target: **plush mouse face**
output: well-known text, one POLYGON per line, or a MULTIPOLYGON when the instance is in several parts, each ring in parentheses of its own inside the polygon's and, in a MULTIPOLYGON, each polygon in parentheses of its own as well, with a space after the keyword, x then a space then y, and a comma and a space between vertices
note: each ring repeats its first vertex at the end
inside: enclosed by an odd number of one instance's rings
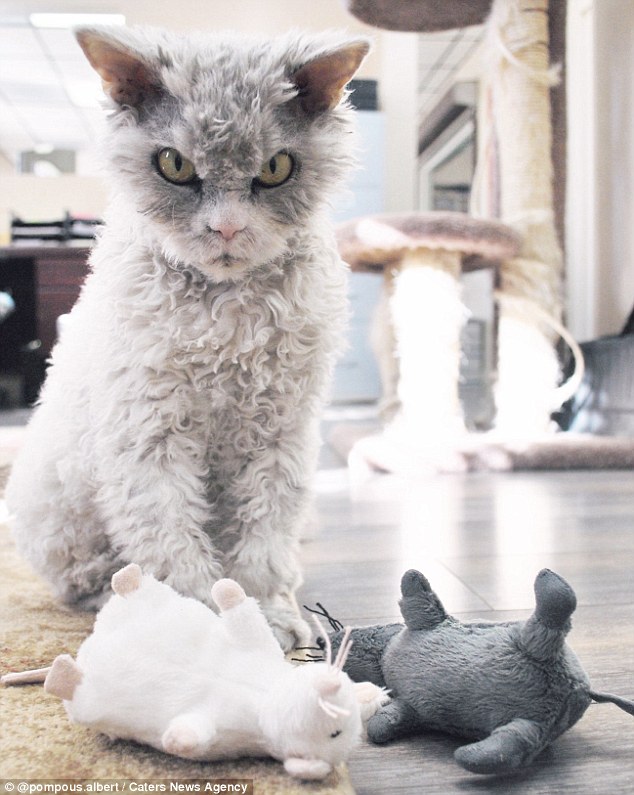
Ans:
POLYGON ((360 741, 361 733, 361 722, 359 704, 354 685, 346 674, 325 664, 318 663, 296 668, 281 687, 271 694, 270 706, 263 709, 260 720, 263 732, 274 745, 278 756, 282 758, 295 757, 309 759, 319 758, 328 762, 333 766, 344 760, 360 741))

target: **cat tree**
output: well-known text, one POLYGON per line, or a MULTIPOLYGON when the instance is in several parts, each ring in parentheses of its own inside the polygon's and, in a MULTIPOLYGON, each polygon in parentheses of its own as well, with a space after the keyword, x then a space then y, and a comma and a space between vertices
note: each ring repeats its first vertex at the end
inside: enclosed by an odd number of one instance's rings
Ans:
POLYGON ((462 469, 461 456, 456 451, 466 431, 458 392, 461 352, 461 334, 467 315, 461 296, 461 274, 485 268, 493 269, 497 280, 502 263, 520 253, 520 237, 509 227, 496 221, 473 218, 461 213, 443 212, 386 214, 353 220, 339 227, 337 237, 340 253, 353 271, 381 271, 384 277, 385 304, 392 312, 379 323, 375 350, 382 345, 386 350, 377 352, 383 386, 382 413, 386 428, 381 437, 363 445, 364 454, 379 468, 392 469, 397 458, 409 457, 415 464, 444 469, 462 469), (417 443, 424 439, 424 448, 417 443))
MULTIPOLYGON (((517 248, 507 250, 497 261, 499 321, 495 427, 502 438, 537 438, 549 429, 550 415, 573 392, 581 377, 581 368, 564 388, 557 388, 560 376, 556 340, 563 334, 581 364, 580 351, 561 324, 562 248, 565 187, 565 87, 557 68, 551 68, 550 61, 564 63, 566 0, 537 0, 479 0, 473 2, 416 0, 348 0, 349 11, 364 22, 389 29, 427 32, 484 23, 485 93, 491 110, 480 133, 479 175, 473 224, 484 223, 483 218, 497 218, 508 237, 519 241, 517 248)), ((424 248, 432 252, 418 271, 417 285, 411 274, 411 254, 402 259, 397 238, 393 241, 399 264, 391 289, 391 314, 396 345, 398 373, 392 374, 401 408, 393 422, 402 426, 401 438, 415 439, 424 448, 431 425, 445 438, 458 428, 456 402, 458 352, 456 348, 461 322, 458 280, 460 268, 446 257, 441 234, 436 242, 428 238, 424 248), (416 351, 403 336, 402 308, 410 305, 409 318, 435 302, 422 292, 431 286, 431 272, 442 272, 451 278, 443 280, 445 297, 451 280, 452 302, 443 297, 446 325, 424 330, 419 320, 418 347, 431 337, 452 362, 427 372, 427 390, 438 390, 437 405, 424 426, 419 423, 421 392, 409 388, 414 379, 409 373, 416 351), (420 274, 429 272, 424 284, 420 274), (453 322, 453 333, 445 330, 453 322)), ((393 272, 394 252, 386 252, 384 266, 393 272)), ((342 244, 343 259, 350 255, 342 244)))

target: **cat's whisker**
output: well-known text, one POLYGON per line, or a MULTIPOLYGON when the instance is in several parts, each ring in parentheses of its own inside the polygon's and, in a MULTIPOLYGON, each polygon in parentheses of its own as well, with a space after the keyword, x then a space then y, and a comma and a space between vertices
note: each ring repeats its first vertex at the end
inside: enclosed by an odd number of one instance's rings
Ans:
POLYGON ((145 216, 155 215, 159 215, 168 208, 170 204, 170 199, 166 200, 162 200, 148 206, 144 209, 139 212, 145 216))

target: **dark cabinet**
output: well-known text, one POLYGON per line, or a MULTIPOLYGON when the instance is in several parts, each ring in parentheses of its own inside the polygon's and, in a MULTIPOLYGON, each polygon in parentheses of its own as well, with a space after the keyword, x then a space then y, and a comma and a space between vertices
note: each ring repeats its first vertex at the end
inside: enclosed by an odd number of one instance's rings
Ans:
POLYGON ((0 289, 9 292, 15 301, 16 310, 0 324, 0 376, 21 378, 23 382, 24 402, 30 402, 37 392, 44 370, 44 364, 56 340, 56 323, 59 316, 70 311, 78 296, 88 269, 87 261, 92 247, 60 246, 10 246, 0 248, 0 289))

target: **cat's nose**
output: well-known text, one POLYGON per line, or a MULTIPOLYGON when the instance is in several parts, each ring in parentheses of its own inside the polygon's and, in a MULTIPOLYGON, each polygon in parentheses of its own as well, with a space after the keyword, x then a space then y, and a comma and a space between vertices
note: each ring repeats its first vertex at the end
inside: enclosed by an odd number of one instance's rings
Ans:
POLYGON ((220 235, 224 241, 228 242, 234 239, 237 234, 244 231, 245 227, 241 227, 237 224, 225 223, 215 225, 215 227, 208 224, 208 228, 210 232, 220 235))

